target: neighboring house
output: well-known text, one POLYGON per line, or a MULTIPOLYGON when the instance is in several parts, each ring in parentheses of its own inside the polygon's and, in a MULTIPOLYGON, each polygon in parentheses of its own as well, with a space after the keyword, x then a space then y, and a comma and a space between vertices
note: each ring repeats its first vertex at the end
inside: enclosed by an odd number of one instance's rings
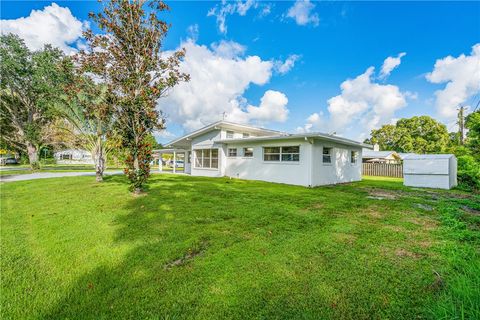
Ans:
POLYGON ((185 161, 184 166, 184 172, 196 176, 220 177, 225 176, 245 179, 258 180, 306 186, 314 186, 356 181, 361 180, 361 170, 362 148, 371 148, 370 145, 332 135, 320 133, 291 134, 223 121, 219 121, 214 123, 175 140, 167 144, 170 149, 157 150, 161 153, 183 153, 185 161))
POLYGON ((394 151, 379 151, 364 149, 362 155, 362 162, 367 163, 380 163, 397 164, 401 163, 402 158, 399 154, 394 151))
POLYGON ((54 155, 57 164, 94 164, 94 162, 91 153, 85 150, 77 149, 66 149, 68 150, 63 150, 55 152, 54 155))

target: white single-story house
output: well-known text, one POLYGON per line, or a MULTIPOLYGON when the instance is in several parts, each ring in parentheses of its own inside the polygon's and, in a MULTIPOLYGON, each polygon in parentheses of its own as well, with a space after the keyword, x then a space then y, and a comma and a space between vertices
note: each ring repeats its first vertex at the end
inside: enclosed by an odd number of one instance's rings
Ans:
POLYGON ((394 151, 380 151, 364 149, 362 153, 362 162, 367 163, 383 163, 394 164, 401 163, 401 158, 399 154, 394 151))
POLYGON ((85 150, 79 149, 68 149, 55 152, 54 155, 57 164, 94 164, 94 162, 91 153, 85 150))
POLYGON ((218 121, 181 137, 167 144, 166 153, 184 154, 184 173, 196 176, 223 177, 223 176, 254 180, 258 180, 304 186, 314 186, 341 183, 361 180, 362 172, 362 148, 371 148, 372 146, 333 135, 321 133, 312 133, 292 134, 224 121, 218 121))

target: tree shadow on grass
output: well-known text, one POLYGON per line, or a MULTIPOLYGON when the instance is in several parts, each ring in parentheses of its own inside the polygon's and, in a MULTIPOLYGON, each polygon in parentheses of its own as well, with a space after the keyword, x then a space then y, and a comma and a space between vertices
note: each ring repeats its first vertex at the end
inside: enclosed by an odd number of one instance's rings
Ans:
MULTIPOLYGON (((170 176, 152 179, 146 196, 132 197, 125 206, 126 213, 117 215, 113 222, 117 230, 113 242, 108 246, 129 246, 127 253, 99 266, 82 276, 72 285, 63 300, 41 316, 46 319, 65 318, 85 319, 148 318, 184 319, 189 318, 330 318, 334 317, 357 318, 405 313, 404 305, 395 306, 387 314, 381 310, 383 294, 396 291, 408 296, 408 286, 414 285, 414 279, 406 279, 404 286, 387 280, 392 277, 398 279, 396 268, 385 268, 386 262, 365 262, 369 267, 358 268, 358 257, 350 255, 345 244, 331 244, 331 248, 321 246, 326 239, 316 239, 315 230, 330 226, 335 218, 318 215, 294 214, 300 206, 312 207, 319 197, 315 190, 285 187, 259 183, 250 183, 251 188, 245 188, 242 181, 232 182, 227 179, 202 179, 170 176), (364 276, 381 281, 383 288, 372 282, 361 283, 364 276), (352 273, 358 275, 350 283, 352 273), (295 204, 291 202, 292 197, 297 197, 295 204)), ((125 178, 112 176, 105 183, 125 183, 125 178)))

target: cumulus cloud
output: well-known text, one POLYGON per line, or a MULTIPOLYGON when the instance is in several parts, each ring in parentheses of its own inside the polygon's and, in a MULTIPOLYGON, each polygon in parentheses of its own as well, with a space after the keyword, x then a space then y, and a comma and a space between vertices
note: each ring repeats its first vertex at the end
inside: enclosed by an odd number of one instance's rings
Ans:
POLYGON ((287 12, 286 17, 294 19, 297 24, 303 26, 310 24, 314 26, 318 26, 320 21, 319 17, 317 13, 311 12, 315 9, 315 4, 311 3, 310 0, 297 0, 292 7, 289 8, 287 12))
POLYGON ((229 2, 225 0, 222 0, 222 2, 216 5, 208 11, 207 16, 212 16, 216 18, 217 26, 220 33, 225 34, 227 33, 228 29, 226 21, 228 16, 231 15, 237 14, 241 16, 245 16, 249 10, 254 9, 259 9, 260 11, 259 16, 262 17, 270 14, 271 10, 271 4, 266 4, 260 3, 256 0, 244 0, 246 1, 238 0, 233 2, 229 2))
POLYGON ((257 56, 243 56, 245 48, 239 44, 231 41, 225 41, 215 44, 210 47, 197 44, 192 40, 188 40, 180 45, 186 49, 187 54, 180 66, 181 71, 189 73, 192 79, 188 82, 180 84, 173 89, 168 96, 159 100, 159 108, 166 113, 169 121, 182 125, 185 130, 192 130, 221 119, 224 111, 227 116, 227 120, 242 123, 265 123, 274 121, 281 122, 286 121, 288 114, 287 104, 289 99, 282 93, 272 90, 267 90, 262 97, 258 106, 250 104, 243 95, 250 85, 265 85, 271 79, 274 66, 273 61, 263 60, 257 56))
POLYGON ((450 120, 456 117, 457 112, 457 108, 460 104, 464 104, 468 99, 480 91, 480 43, 473 45, 470 55, 462 54, 456 58, 449 56, 437 60, 431 73, 426 74, 426 78, 429 82, 439 84, 446 83, 444 89, 435 92, 436 99, 435 104, 440 116, 450 120))
POLYGON ((276 61, 275 64, 275 69, 278 73, 283 74, 285 74, 289 72, 294 66, 297 60, 298 61, 301 57, 302 56, 295 54, 293 54, 288 56, 288 58, 284 61, 276 61))
POLYGON ((388 123, 396 111, 406 106, 408 94, 402 93, 397 86, 388 84, 380 84, 375 82, 374 67, 369 67, 364 73, 353 79, 347 79, 340 85, 341 93, 333 97, 328 100, 328 117, 324 117, 319 113, 312 114, 308 119, 304 127, 298 128, 298 131, 315 131, 334 132, 338 134, 346 134, 350 135, 354 130, 357 135, 353 137, 357 139, 362 139, 369 133, 371 129, 376 128, 383 124, 388 123))
POLYGON ((32 10, 29 16, 16 19, 4 20, 0 22, 2 34, 13 33, 24 39, 26 45, 32 50, 39 50, 46 44, 50 44, 61 49, 68 54, 76 51, 76 49, 70 46, 81 38, 83 30, 89 26, 87 21, 82 22, 72 15, 70 9, 60 6, 53 2, 50 6, 46 6, 43 10, 32 10))
POLYGON ((405 56, 407 54, 404 52, 400 53, 399 53, 397 57, 388 57, 385 59, 381 68, 380 74, 379 78, 383 79, 387 78, 394 69, 398 67, 401 63, 401 58, 405 56))

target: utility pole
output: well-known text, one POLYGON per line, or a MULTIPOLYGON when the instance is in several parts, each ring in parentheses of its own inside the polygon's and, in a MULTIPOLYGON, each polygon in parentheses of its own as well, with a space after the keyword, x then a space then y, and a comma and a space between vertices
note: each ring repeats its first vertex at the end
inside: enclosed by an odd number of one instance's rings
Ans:
POLYGON ((460 145, 463 145, 464 143, 464 107, 462 106, 460 106, 458 116, 458 120, 460 140, 460 145))

